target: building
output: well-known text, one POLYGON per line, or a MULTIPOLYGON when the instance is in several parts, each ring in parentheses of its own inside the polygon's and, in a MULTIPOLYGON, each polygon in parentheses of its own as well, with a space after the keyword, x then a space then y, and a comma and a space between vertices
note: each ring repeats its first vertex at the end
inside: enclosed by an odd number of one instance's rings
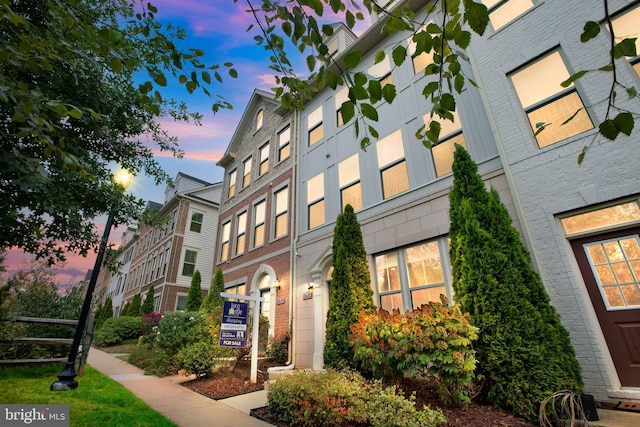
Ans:
POLYGON ((261 305, 261 313, 268 318, 270 335, 277 331, 288 330, 291 318, 292 262, 293 253, 290 249, 296 226, 291 211, 295 203, 295 184, 293 173, 294 145, 292 139, 296 132, 296 113, 283 110, 272 94, 256 89, 253 93, 225 153, 217 164, 225 169, 218 227, 220 231, 216 247, 214 270, 221 269, 224 275, 226 292, 249 295, 257 291, 264 299, 261 305))

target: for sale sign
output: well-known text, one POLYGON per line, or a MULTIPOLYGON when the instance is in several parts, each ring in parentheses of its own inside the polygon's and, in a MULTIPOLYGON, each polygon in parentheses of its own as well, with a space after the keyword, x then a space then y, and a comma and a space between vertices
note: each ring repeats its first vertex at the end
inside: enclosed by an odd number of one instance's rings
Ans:
POLYGON ((241 348, 245 347, 246 341, 246 328, 248 308, 248 303, 225 301, 224 303, 221 327, 219 345, 224 347, 241 348))

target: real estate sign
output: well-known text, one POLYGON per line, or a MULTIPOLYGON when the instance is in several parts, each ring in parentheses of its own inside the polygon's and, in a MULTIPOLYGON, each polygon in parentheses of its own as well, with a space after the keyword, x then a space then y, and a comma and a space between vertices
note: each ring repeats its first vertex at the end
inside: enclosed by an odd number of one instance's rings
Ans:
POLYGON ((246 342, 246 338, 248 303, 225 301, 224 304, 220 334, 219 345, 223 347, 241 348, 245 347, 246 342))

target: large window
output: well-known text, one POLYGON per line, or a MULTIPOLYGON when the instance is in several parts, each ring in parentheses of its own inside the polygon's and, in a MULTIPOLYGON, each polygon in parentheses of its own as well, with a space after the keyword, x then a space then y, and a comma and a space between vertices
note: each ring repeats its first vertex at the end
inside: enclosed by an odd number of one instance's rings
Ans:
POLYGON ((198 233, 202 232, 201 231, 202 226, 203 222, 203 213, 193 212, 191 217, 190 230, 190 231, 198 233))
POLYGON ((243 173, 242 188, 243 188, 247 187, 250 183, 251 178, 252 158, 250 157, 243 162, 243 173))
POLYGON ((439 302, 441 293, 450 298, 444 266, 448 261, 447 254, 446 239, 443 238, 396 250, 375 256, 377 287, 380 308, 390 311, 396 309, 402 311, 418 308, 422 305, 432 301, 439 302))
POLYGON ((278 238, 287 235, 288 205, 288 187, 286 187, 276 192, 274 196, 275 200, 275 223, 274 238, 278 238))
POLYGON ((192 276, 195 270, 196 264, 197 252, 192 250, 185 250, 184 263, 183 262, 182 276, 192 276))
POLYGON ((222 227, 221 238, 220 257, 220 261, 225 261, 228 259, 229 255, 230 226, 231 224, 229 220, 228 222, 224 223, 222 227))
POLYGON ((239 255, 244 253, 245 249, 246 227, 247 214, 248 213, 244 212, 237 216, 236 230, 235 255, 239 255))
MULTIPOLYGON (((237 176, 237 171, 235 168, 229 175, 229 186, 228 197, 230 198, 234 196, 235 195, 235 191, 237 176)), ((172 223, 172 227, 173 229, 173 225, 172 223)))
POLYGON ((409 183, 407 167, 404 152, 401 131, 399 130, 376 142, 376 147, 378 164, 381 175, 383 198, 386 199, 409 189, 409 183))
POLYGON ((348 87, 345 87, 335 93, 334 97, 335 101, 336 115, 337 125, 338 127, 343 125, 344 121, 341 109, 344 102, 348 101, 348 87))
POLYGON ((324 173, 320 173, 307 181, 307 195, 308 217, 308 228, 312 229, 325 223, 324 183, 324 173))
POLYGON ((499 29, 528 10, 533 7, 533 0, 481 0, 488 8, 490 20, 495 30, 499 29))
POLYGON ((284 129, 278 133, 278 161, 280 162, 284 160, 289 157, 290 153, 290 138, 291 134, 289 125, 284 129))
MULTIPOLYGON (((440 137, 437 145, 433 146, 431 150, 437 178, 438 177, 448 174, 452 171, 453 155, 455 148, 455 143, 467 148, 464 137, 462 132, 461 123, 457 112, 453 111, 454 121, 439 119, 441 126, 440 137)), ((427 129, 431 120, 430 114, 424 114, 423 119, 427 129)))
POLYGON ((322 105, 312 112, 307 117, 307 126, 308 132, 309 146, 312 146, 323 138, 323 118, 322 105))
POLYGON ((267 172, 269 167, 269 155, 270 145, 268 141, 267 143, 263 145, 260 149, 259 156, 260 154, 259 163, 259 176, 261 176, 267 172))
POLYGON ((561 82, 569 78, 569 73, 558 51, 554 51, 510 75, 521 103, 526 112, 540 149, 585 131, 594 127, 573 84, 566 88, 561 87, 561 82), (575 115, 573 119, 565 124, 563 122, 575 115))
POLYGON ((362 195, 359 168, 359 158, 357 153, 339 163, 338 168, 340 192, 342 209, 344 211, 345 206, 349 204, 353 207, 354 211, 358 211, 362 209, 362 195))
POLYGON ((635 38, 637 56, 627 59, 629 59, 637 75, 640 76, 640 5, 636 5, 635 7, 614 18, 612 21, 616 42, 620 42, 625 39, 630 38, 635 38))
POLYGON ((265 235, 265 225, 266 203, 265 201, 261 201, 254 206, 254 211, 253 242, 253 247, 258 247, 264 245, 265 235))

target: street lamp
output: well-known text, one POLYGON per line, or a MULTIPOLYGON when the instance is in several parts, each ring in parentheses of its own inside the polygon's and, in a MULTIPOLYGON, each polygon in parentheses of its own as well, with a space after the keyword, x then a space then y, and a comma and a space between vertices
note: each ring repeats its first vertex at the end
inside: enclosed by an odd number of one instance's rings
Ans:
MULTIPOLYGON (((78 386, 78 382, 74 379, 77 375, 75 368, 76 358, 89 312, 91 308, 92 298, 99 272, 103 259, 112 226, 114 221, 112 208, 107 220, 90 280, 86 292, 86 294, 67 361, 63 371, 57 376, 58 380, 52 383, 50 387, 51 391, 75 390, 78 386)), ((121 169, 114 174, 114 181, 125 189, 129 186, 133 179, 133 177, 127 170, 121 169)))

